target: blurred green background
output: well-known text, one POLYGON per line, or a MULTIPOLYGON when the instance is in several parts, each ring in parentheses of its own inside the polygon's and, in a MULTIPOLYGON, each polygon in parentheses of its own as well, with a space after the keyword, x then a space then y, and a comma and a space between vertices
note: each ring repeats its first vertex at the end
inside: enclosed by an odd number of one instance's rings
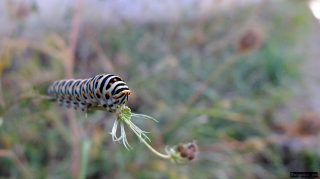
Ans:
POLYGON ((76 0, 57 29, 41 25, 27 29, 26 25, 28 16, 41 14, 36 3, 8 3, 1 8, 7 10, 11 28, 10 33, 1 32, 0 51, 0 75, 1 79, 0 94, 0 178, 77 178, 84 170, 79 166, 84 156, 89 158, 85 173, 86 178, 144 178, 167 179, 238 178, 289 178, 289 172, 308 171, 320 171, 318 136, 320 129, 320 115, 315 112, 284 109, 303 87, 304 72, 300 69, 308 58, 308 42, 313 26, 317 23, 308 7, 307 1, 262 1, 217 12, 202 18, 183 18, 178 21, 169 21, 137 23, 122 19, 118 24, 107 24, 82 20, 81 11, 73 11, 73 7, 78 7, 76 0), (112 73, 124 78, 132 93, 128 106, 136 113, 146 114, 157 119, 158 123, 137 119, 132 119, 140 128, 150 132, 151 145, 163 153, 166 145, 173 146, 183 142, 197 141, 200 151, 196 160, 184 165, 177 165, 153 155, 138 139, 131 131, 127 132, 129 143, 135 149, 128 151, 121 144, 113 143, 109 133, 115 119, 115 115, 100 111, 89 112, 86 119, 85 113, 59 106, 55 103, 39 98, 45 94, 49 84, 56 80, 67 78, 88 78, 101 73, 112 73), (90 142, 90 152, 82 154, 83 146, 85 142, 90 142))

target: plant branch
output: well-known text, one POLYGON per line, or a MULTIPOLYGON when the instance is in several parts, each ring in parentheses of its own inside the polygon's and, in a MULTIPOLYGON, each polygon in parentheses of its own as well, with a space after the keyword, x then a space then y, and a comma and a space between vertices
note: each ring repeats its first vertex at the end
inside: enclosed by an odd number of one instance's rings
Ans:
POLYGON ((0 108, 0 116, 1 116, 7 111, 14 106, 24 100, 29 99, 43 99, 50 100, 49 96, 36 94, 31 94, 33 95, 21 95, 19 96, 15 99, 11 101, 6 105, 2 108, 0 108))
POLYGON ((236 54, 231 56, 220 65, 214 70, 213 71, 209 77, 204 81, 202 85, 198 85, 197 89, 186 99, 180 107, 172 118, 176 119, 177 118, 181 117, 181 115, 185 112, 187 108, 184 106, 189 106, 199 98, 199 97, 208 86, 227 69, 231 65, 236 61, 237 57, 237 55, 236 54))

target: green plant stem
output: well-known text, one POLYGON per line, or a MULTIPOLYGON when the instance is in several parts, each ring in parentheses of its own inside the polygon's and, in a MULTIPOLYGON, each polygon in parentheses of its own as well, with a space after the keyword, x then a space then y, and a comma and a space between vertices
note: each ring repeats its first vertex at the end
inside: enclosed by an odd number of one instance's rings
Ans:
POLYGON ((146 142, 134 129, 133 130, 130 124, 126 119, 125 121, 129 126, 132 130, 139 138, 152 152, 161 157, 166 159, 170 159, 170 155, 161 154, 161 153, 157 151, 146 142))
POLYGON ((84 139, 82 143, 81 150, 82 148, 81 153, 80 170, 79 179, 84 179, 86 178, 86 174, 88 161, 90 149, 91 143, 90 139, 84 139))
POLYGON ((96 110, 107 111, 108 112, 104 107, 100 106, 92 106, 88 107, 88 110, 96 110))

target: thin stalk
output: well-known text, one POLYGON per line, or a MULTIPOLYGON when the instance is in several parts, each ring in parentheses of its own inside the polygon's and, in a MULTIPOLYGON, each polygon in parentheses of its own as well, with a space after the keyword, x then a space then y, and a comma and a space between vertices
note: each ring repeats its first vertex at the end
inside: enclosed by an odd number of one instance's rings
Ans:
POLYGON ((170 155, 161 154, 161 153, 157 151, 146 142, 139 134, 135 131, 127 120, 125 120, 125 121, 132 130, 139 138, 152 152, 161 157, 166 159, 170 159, 170 155))
POLYGON ((82 143, 81 150, 82 148, 81 153, 80 170, 79 179, 84 179, 86 178, 86 174, 88 161, 90 149, 91 143, 90 139, 84 139, 84 141, 82 143))

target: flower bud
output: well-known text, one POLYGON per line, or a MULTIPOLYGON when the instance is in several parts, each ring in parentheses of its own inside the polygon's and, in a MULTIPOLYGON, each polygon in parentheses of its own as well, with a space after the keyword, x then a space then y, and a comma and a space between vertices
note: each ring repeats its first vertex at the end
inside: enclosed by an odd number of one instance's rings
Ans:
POLYGON ((176 146, 172 148, 168 149, 166 149, 167 152, 170 156, 173 162, 180 164, 183 164, 187 162, 187 161, 191 161, 194 160, 194 159, 198 153, 198 148, 196 142, 192 142, 188 143, 183 143, 179 144, 176 146))
POLYGON ((189 155, 189 150, 184 150, 184 151, 180 153, 180 156, 184 158, 187 158, 189 155))
POLYGON ((183 153, 184 148, 182 144, 179 144, 177 147, 177 151, 181 153, 182 151, 183 153))
POLYGON ((191 153, 188 157, 188 158, 190 161, 194 159, 196 154, 195 153, 191 153))
POLYGON ((188 149, 194 152, 196 152, 197 148, 196 143, 194 142, 188 144, 188 149))

